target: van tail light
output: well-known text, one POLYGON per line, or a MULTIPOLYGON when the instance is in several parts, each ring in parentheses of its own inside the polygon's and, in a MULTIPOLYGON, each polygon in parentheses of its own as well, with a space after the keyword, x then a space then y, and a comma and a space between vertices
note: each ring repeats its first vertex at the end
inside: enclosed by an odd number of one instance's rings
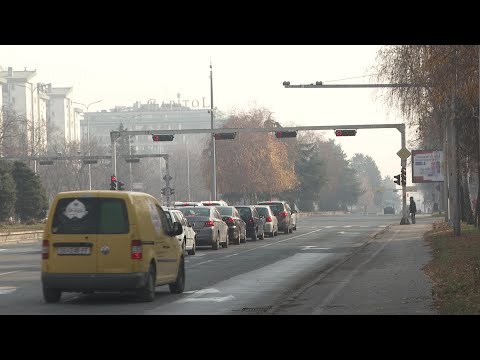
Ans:
POLYGON ((132 240, 131 243, 131 259, 137 260, 142 259, 142 247, 141 240, 132 240))
POLYGON ((267 216, 266 218, 266 222, 272 222, 272 217, 271 216, 267 216))
POLYGON ((43 240, 42 243, 42 259, 49 259, 49 241, 47 240, 43 240))
POLYGON ((214 221, 210 220, 209 220, 205 222, 204 226, 207 227, 213 227, 214 225, 214 221))
POLYGON ((287 211, 283 211, 279 213, 279 216, 283 217, 287 217, 288 216, 288 212, 287 211))
POLYGON ((254 222, 252 217, 250 217, 248 221, 249 224, 253 224, 254 222))
POLYGON ((229 217, 227 217, 225 221, 227 224, 232 224, 232 226, 235 222, 233 218, 229 217))

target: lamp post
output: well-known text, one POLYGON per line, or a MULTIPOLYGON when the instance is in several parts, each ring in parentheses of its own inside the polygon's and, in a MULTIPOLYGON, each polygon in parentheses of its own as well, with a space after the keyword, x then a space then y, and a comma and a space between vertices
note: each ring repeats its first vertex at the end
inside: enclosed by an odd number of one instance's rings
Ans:
MULTIPOLYGON (((28 86, 19 84, 15 84, 15 85, 29 89, 31 93, 31 110, 32 130, 32 156, 35 156, 36 151, 35 150, 35 140, 36 142, 35 135, 35 124, 34 107, 33 94, 36 89, 40 86, 38 85, 33 88, 32 89, 32 84, 28 83, 31 86, 28 86)), ((35 158, 34 163, 34 172, 36 175, 37 171, 37 162, 35 158)))
MULTIPOLYGON (((80 105, 82 105, 85 109, 86 107, 86 112, 88 112, 89 107, 94 104, 101 102, 103 100, 98 100, 87 105, 77 102, 71 102, 80 105)), ((89 120, 87 117, 87 138, 88 154, 90 157, 90 151, 89 132, 89 120)), ((91 177, 91 164, 88 164, 88 168, 89 184, 89 190, 92 190, 91 177)))
MULTIPOLYGON (((130 191, 133 191, 133 187, 132 170, 132 164, 133 163, 129 162, 129 175, 130 191)), ((141 116, 143 114, 138 114, 130 117, 126 117, 118 115, 115 114, 114 116, 128 120, 130 122, 137 117, 141 116)), ((131 135, 128 135, 129 149, 129 153, 130 157, 132 155, 131 148, 131 135)))

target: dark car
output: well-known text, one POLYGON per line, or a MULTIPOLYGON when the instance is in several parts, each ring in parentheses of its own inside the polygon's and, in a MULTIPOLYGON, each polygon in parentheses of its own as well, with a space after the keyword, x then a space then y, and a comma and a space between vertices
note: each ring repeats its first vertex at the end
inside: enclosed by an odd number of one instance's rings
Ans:
POLYGON ((246 243, 246 223, 242 219, 237 209, 233 206, 216 206, 217 209, 225 222, 228 226, 229 238, 235 245, 239 245, 241 243, 246 243))
POLYGON ((257 238, 263 241, 264 237, 264 225, 265 219, 261 218, 254 206, 250 205, 239 205, 235 206, 242 219, 246 224, 246 231, 247 237, 249 237, 253 240, 257 240, 257 238))
POLYGON ((285 234, 293 232, 293 228, 297 226, 292 220, 292 215, 298 211, 291 209, 287 202, 283 201, 264 201, 257 204, 260 205, 268 205, 272 210, 278 221, 278 231, 284 231, 285 234))
POLYGON ((395 214, 395 210, 392 206, 388 206, 384 208, 384 214, 395 214))

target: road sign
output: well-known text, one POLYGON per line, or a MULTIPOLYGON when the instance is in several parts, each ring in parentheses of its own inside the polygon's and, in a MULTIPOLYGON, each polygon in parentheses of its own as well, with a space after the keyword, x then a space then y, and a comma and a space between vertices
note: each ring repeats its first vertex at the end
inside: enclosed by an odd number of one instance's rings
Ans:
MULTIPOLYGON (((167 175, 164 175, 163 178, 163 180, 167 181, 167 175)), ((169 174, 168 179, 168 181, 172 180, 172 178, 169 174)))
POLYGON ((397 155, 403 160, 407 159, 411 154, 410 151, 405 148, 403 148, 397 152, 397 155))

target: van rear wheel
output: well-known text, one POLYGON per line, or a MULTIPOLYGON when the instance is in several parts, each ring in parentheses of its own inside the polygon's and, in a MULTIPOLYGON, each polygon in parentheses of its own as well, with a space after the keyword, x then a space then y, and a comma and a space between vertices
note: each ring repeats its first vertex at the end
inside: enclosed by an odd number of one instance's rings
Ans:
POLYGON ((139 290, 138 295, 141 301, 146 302, 152 302, 155 298, 155 290, 156 274, 155 269, 153 265, 150 265, 149 271, 147 275, 147 280, 145 286, 145 287, 139 290))
POLYGON ((184 261, 182 257, 180 264, 176 280, 174 283, 169 284, 169 288, 171 293, 178 294, 183 292, 184 291, 185 283, 185 276, 184 261))
POLYGON ((58 289, 55 289, 43 287, 43 296, 46 303, 58 303, 60 300, 62 292, 58 289))

